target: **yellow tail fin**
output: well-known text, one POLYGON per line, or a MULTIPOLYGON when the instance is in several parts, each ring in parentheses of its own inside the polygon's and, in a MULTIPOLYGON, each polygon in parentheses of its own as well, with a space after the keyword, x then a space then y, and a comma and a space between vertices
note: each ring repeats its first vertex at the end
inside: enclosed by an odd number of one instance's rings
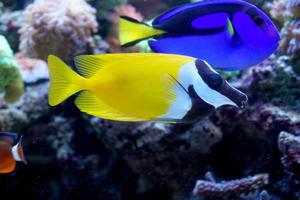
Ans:
POLYGON ((119 31, 120 35, 119 36, 120 42, 122 46, 129 46, 137 43, 145 39, 150 38, 154 36, 163 34, 166 32, 165 31, 152 28, 152 27, 138 21, 134 19, 127 17, 123 17, 123 15, 120 19, 119 27, 119 31))
POLYGON ((52 106, 58 105, 70 96, 75 93, 83 89, 81 84, 84 80, 85 78, 79 75, 70 68, 62 61, 57 57, 51 54, 48 58, 48 63, 50 75, 50 79, 49 100, 49 104, 52 106))

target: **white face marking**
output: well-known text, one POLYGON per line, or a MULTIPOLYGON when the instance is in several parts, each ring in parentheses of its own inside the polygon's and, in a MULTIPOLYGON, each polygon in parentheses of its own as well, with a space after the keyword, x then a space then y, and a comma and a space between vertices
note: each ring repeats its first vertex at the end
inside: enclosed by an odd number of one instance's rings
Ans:
POLYGON ((13 158, 17 161, 22 161, 21 157, 19 156, 18 149, 19 143, 16 144, 16 145, 12 147, 12 152, 13 158))
MULTIPOLYGON (((189 67, 189 69, 192 76, 193 74, 193 85, 195 90, 199 97, 207 103, 217 108, 223 105, 232 105, 238 107, 234 102, 227 97, 223 95, 217 91, 212 89, 206 84, 202 78, 198 73, 198 71, 194 62, 193 61, 193 66, 189 67)), ((206 63, 209 68, 216 73, 218 73, 207 63, 206 63)))
MULTIPOLYGON (((202 100, 216 108, 223 105, 232 105, 238 107, 235 103, 225 96, 221 94, 215 90, 211 89, 204 81, 199 74, 194 61, 193 61, 184 65, 180 68, 178 81, 187 91, 190 85, 192 85, 198 95, 202 100)), ((182 87, 176 84, 173 89, 176 95, 176 99, 170 106, 166 114, 165 114, 157 118, 174 119, 182 119, 192 107, 192 103, 191 99, 188 94, 184 91, 182 87)), ((206 63, 213 72, 217 73, 217 72, 206 63)))
MULTIPOLYGON (((196 92, 201 99, 207 103, 215 107, 215 108, 219 107, 223 105, 232 105, 238 107, 234 102, 227 97, 223 95, 217 91, 212 89, 207 85, 199 74, 197 68, 195 64, 195 62, 190 62, 183 66, 180 71, 184 74, 180 80, 180 84, 181 82, 185 88, 188 89, 189 85, 193 85, 196 92)), ((205 62, 210 69, 214 72, 217 73, 209 64, 205 62)))

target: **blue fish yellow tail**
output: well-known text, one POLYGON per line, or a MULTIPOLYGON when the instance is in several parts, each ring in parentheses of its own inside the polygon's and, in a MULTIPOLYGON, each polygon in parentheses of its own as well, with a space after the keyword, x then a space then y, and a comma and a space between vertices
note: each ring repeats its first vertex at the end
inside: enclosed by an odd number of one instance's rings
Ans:
POLYGON ((54 106, 59 104, 75 93, 83 89, 82 84, 85 78, 79 75, 75 72, 69 67, 61 60, 57 57, 51 54, 48 58, 48 64, 50 76, 50 80, 49 97, 48 96, 49 101, 49 105, 54 106))
POLYGON ((156 36, 161 35, 165 33, 165 31, 153 28, 147 24, 143 23, 131 18, 122 16, 120 19, 119 28, 120 35, 119 36, 120 42, 122 46, 130 46, 135 44, 143 40, 156 36))

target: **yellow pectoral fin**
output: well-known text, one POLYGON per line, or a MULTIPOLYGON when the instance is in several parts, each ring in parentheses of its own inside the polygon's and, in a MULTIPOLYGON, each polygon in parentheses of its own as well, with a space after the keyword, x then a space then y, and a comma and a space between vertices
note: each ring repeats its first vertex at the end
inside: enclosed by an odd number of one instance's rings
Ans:
POLYGON ((97 96, 92 93, 88 91, 83 91, 83 92, 79 94, 75 101, 76 106, 83 112, 92 115, 102 118, 107 119, 121 121, 133 122, 136 121, 145 121, 145 119, 140 119, 133 116, 130 116, 127 114, 122 113, 107 105, 100 100, 97 96))

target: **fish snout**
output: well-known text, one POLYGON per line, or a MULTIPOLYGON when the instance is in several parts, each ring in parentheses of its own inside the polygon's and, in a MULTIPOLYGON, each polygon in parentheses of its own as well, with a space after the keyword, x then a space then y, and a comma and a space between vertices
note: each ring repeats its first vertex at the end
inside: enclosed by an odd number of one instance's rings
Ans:
POLYGON ((239 108, 245 108, 247 104, 248 100, 248 99, 247 95, 241 92, 241 94, 239 95, 241 95, 238 99, 237 104, 239 108))

